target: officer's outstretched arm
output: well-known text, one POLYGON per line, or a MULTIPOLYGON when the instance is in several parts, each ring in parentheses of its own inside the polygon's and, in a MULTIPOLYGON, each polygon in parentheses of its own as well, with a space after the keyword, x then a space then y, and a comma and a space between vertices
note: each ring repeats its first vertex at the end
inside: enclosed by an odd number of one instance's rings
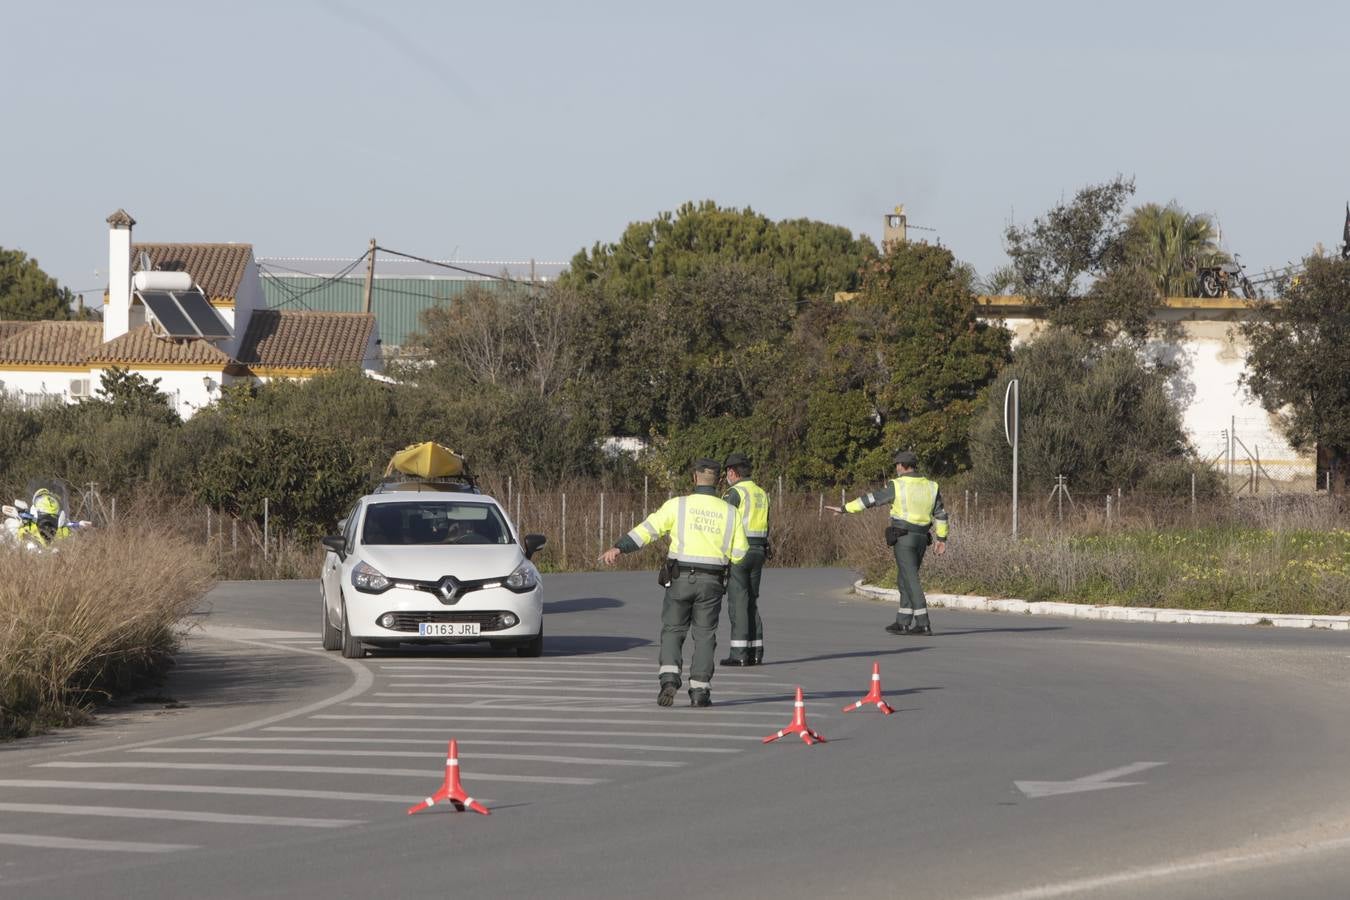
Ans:
POLYGON ((613 565, 621 554, 633 552, 671 531, 674 526, 677 500, 673 499, 668 501, 629 532, 618 540, 615 545, 601 554, 598 561, 606 565, 613 565))

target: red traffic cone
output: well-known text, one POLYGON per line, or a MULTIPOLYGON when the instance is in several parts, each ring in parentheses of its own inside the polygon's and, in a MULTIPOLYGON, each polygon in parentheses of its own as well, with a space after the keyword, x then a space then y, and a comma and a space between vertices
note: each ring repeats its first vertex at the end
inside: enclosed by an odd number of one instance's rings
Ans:
POLYGON ((458 811, 463 811, 467 808, 485 815, 490 814, 488 809, 466 794, 460 782, 457 740, 451 739, 449 743, 445 779, 442 786, 437 792, 420 803, 408 809, 407 813, 411 815, 441 802, 450 801, 458 811))
POLYGON ((762 743, 767 743, 775 741, 790 734, 798 734, 807 745, 811 745, 817 742, 826 742, 825 738, 811 728, 806 722, 802 689, 797 686, 795 694, 793 721, 788 727, 762 739, 762 743))
POLYGON ((866 696, 844 707, 843 712, 853 711, 865 705, 874 704, 886 715, 892 714, 895 710, 887 704, 882 696, 879 669, 879 663, 874 662, 872 672, 870 689, 866 696))

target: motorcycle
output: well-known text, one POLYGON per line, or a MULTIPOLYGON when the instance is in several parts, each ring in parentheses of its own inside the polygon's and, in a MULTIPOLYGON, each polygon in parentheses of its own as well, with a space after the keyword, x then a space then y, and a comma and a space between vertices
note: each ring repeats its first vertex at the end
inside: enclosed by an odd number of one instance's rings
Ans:
POLYGON ((32 498, 32 502, 18 499, 0 508, 0 514, 3 518, 3 527, 0 532, 7 541, 25 550, 57 552, 56 544, 83 529, 93 527, 93 522, 86 520, 72 521, 67 515, 69 495, 64 482, 59 479, 34 479, 28 483, 25 493, 32 498), (34 507, 49 498, 55 501, 57 512, 38 513, 34 507))

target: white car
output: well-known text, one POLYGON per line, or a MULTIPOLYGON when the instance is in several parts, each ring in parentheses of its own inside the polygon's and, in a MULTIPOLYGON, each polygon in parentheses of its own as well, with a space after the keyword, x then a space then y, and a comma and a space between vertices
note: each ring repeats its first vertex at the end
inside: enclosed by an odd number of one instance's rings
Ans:
POLYGON ((514 649, 522 657, 538 657, 543 650, 543 615, 539 573, 529 558, 546 543, 543 535, 518 535, 500 505, 491 497, 473 492, 439 492, 410 485, 407 490, 385 488, 358 501, 342 524, 343 534, 322 539, 326 552, 320 581, 323 601, 322 643, 326 650, 341 650, 345 658, 362 658, 368 647, 487 642, 496 650, 514 649))

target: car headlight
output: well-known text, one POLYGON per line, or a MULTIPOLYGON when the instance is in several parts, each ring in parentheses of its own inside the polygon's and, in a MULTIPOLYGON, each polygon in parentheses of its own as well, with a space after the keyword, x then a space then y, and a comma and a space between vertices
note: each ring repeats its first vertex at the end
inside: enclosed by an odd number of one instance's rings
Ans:
POLYGON ((524 561, 504 580, 503 586, 512 591, 522 593, 530 591, 539 586, 537 571, 528 561, 524 561))
POLYGON ((360 591, 370 593, 380 593, 388 589, 393 582, 372 566, 363 561, 359 563, 353 568, 351 578, 353 586, 360 591))

